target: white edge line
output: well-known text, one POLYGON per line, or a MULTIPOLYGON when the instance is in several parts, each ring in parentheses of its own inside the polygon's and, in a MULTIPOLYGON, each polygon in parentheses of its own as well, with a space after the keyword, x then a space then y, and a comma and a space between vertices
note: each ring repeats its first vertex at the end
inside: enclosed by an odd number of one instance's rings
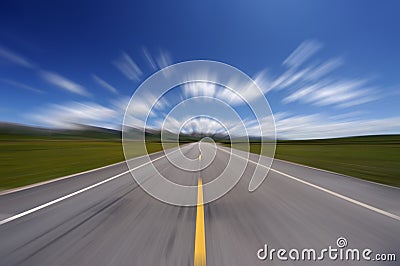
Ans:
POLYGON ((151 160, 145 163, 126 171, 99 182, 90 186, 84 188, 66 195, 51 201, 38 206, 33 208, 17 214, 0 221, 0 225, 2 225, 35 212, 42 209, 50 206, 67 199, 77 195, 91 189, 99 186, 113 180, 126 174, 130 172, 140 168, 146 165, 154 162, 167 156, 168 155, 180 150, 179 148, 175 150, 157 158, 153 160, 151 160))
MULTIPOLYGON (((128 173, 167 156, 166 154, 153 160, 147 162, 129 170, 87 187, 51 201, 33 208, 10 217, 0 221, 0 225, 2 225, 27 215, 42 209, 69 198, 91 189, 113 180, 128 173)), ((317 189, 342 199, 365 208, 386 216, 394 219, 400 221, 400 217, 388 212, 369 205, 332 191, 308 182, 287 174, 273 169, 257 163, 249 159, 248 161, 254 164, 265 168, 287 177, 299 182, 317 189)), ((244 160, 248 160, 241 156, 234 153, 229 152, 219 148, 222 151, 231 155, 234 155, 244 160)), ((174 151, 167 154, 170 154, 180 149, 174 151)))
MULTIPOLYGON (((65 176, 59 177, 44 181, 24 186, 0 191, 0 196, 1 196, 29 189, 44 185, 59 181, 66 179, 93 172, 121 164, 126 163, 126 160, 119 162, 113 164, 107 165, 97 168, 92 169, 77 173, 65 176)), ((386 187, 400 190, 400 187, 397 187, 372 181, 350 176, 335 172, 323 169, 321 169, 306 165, 298 163, 288 161, 275 158, 272 159, 275 160, 290 164, 296 165, 304 167, 311 169, 328 173, 338 175, 356 180, 386 187)), ((147 156, 147 154, 129 159, 130 160, 134 160, 142 158, 147 156)), ((155 152, 148 155, 154 155, 163 151, 158 151, 160 152, 155 152)))
POLYGON ((79 194, 93 188, 101 185, 112 180, 121 176, 129 172, 130 171, 126 171, 117 175, 90 186, 77 191, 51 201, 33 208, 15 215, 0 221, 0 225, 2 225, 32 213, 47 207, 64 200, 79 194))
MULTIPOLYGON (((116 163, 85 171, 69 175, 56 178, 49 180, 44 181, 20 187, 14 189, 4 190, 0 192, 0 196, 9 194, 25 190, 44 185, 59 181, 66 179, 93 172, 100 170, 120 164, 124 163, 126 161, 122 161, 116 163)), ((139 158, 141 157, 136 157, 139 158)))
POLYGON ((359 178, 343 174, 336 172, 323 169, 321 169, 314 167, 298 163, 288 161, 280 159, 274 158, 274 160, 280 161, 282 162, 300 166, 315 170, 321 171, 324 172, 331 174, 338 175, 349 178, 364 182, 370 183, 376 185, 387 187, 394 189, 400 189, 400 187, 396 187, 391 185, 380 183, 369 180, 359 178))
POLYGON ((270 170, 287 177, 304 184, 320 190, 327 193, 347 201, 360 206, 378 213, 397 220, 400 221, 400 216, 391 213, 364 203, 351 198, 332 191, 316 185, 300 179, 295 177, 279 171, 271 168, 270 170))
MULTIPOLYGON (((289 161, 275 158, 273 158, 273 160, 280 161, 286 163, 295 165, 300 166, 314 170, 315 170, 341 176, 352 179, 355 179, 356 181, 365 182, 372 184, 390 188, 400 190, 400 187, 398 187, 386 184, 375 182, 373 181, 360 178, 336 172, 318 168, 302 164, 289 161)), ((251 153, 249 154, 253 154, 257 155, 256 153, 251 153)), ((221 148, 228 148, 223 146, 221 148)), ((244 152, 246 151, 241 151, 244 152)))
MULTIPOLYGON (((249 162, 260 166, 275 172, 291 179, 299 182, 309 186, 327 193, 336 197, 347 201, 378 213, 394 219, 398 221, 400 221, 400 216, 391 213, 364 203, 351 198, 340 194, 322 187, 316 185, 303 180, 285 173, 279 171, 271 168, 269 168, 263 165, 248 159, 249 162)), ((227 153, 232 154, 244 160, 247 160, 247 159, 237 154, 229 152, 223 149, 219 149, 227 153)))
MULTIPOLYGON (((336 172, 331 171, 319 168, 314 167, 307 165, 299 163, 292 162, 280 159, 274 158, 272 159, 275 161, 279 161, 290 164, 301 166, 311 169, 323 172, 330 174, 337 175, 349 178, 354 179, 357 181, 366 182, 375 185, 391 188, 398 189, 400 189, 400 187, 396 187, 391 185, 375 182, 370 180, 364 179, 357 177, 352 176, 343 174, 336 172)), ((255 153, 251 153, 249 154, 254 154, 259 156, 261 156, 255 153)), ((220 146, 222 148, 226 148, 228 147, 220 146)), ((241 151, 244 152, 246 151, 241 151)))

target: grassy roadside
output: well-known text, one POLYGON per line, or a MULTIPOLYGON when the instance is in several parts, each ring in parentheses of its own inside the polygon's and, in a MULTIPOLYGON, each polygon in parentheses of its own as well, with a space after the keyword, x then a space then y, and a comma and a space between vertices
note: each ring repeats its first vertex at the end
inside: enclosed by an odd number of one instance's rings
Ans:
MULTIPOLYGON (((124 157, 120 140, 73 140, 67 139, 63 140, 55 139, 50 139, 46 140, 40 139, 35 140, 25 139, 20 140, 4 140, 0 141, 0 190, 10 189, 35 183, 96 168, 118 162, 123 161, 124 157)), ((137 157, 145 154, 143 145, 139 143, 132 143, 130 157, 137 157)), ((161 143, 147 143, 147 148, 150 153, 162 150, 161 143)))
MULTIPOLYGON (((49 138, 45 139, 17 138, 11 139, 11 136, 7 138, 0 138, 0 190, 4 190, 35 183, 103 166, 124 160, 120 138, 102 139, 67 139, 49 138)), ((311 166, 385 184, 400 187, 400 135, 394 136, 380 136, 345 138, 339 139, 296 141, 279 141, 277 145, 276 158, 311 166)), ((130 157, 137 157, 145 154, 142 144, 132 142, 130 157)), ((150 153, 162 150, 160 142, 147 142, 147 148, 150 153)), ((251 152, 260 153, 260 143, 255 142, 251 144, 251 152)), ((175 145, 169 144, 166 149, 175 145)))
MULTIPOLYGON (((400 187, 400 135, 394 135, 392 136, 373 136, 342 138, 337 139, 317 140, 287 141, 278 141, 275 158, 298 163, 343 174, 367 180, 390 185, 400 187)), ((259 143, 255 142, 251 144, 251 152, 259 153, 260 147, 259 143)))

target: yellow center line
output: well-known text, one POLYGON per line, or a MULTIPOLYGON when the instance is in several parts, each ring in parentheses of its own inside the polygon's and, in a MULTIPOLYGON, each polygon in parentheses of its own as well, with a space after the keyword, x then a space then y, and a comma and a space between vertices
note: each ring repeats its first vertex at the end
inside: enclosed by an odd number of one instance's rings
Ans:
MULTIPOLYGON (((196 225, 195 239, 194 258, 194 266, 205 266, 206 264, 206 246, 205 237, 204 214, 204 205, 203 198, 202 179, 203 178, 199 177, 198 182, 198 193, 197 202, 196 225)), ((200 152, 199 159, 200 160, 201 158, 201 154, 200 152)))
POLYGON ((206 264, 206 246, 205 239, 204 216, 203 194, 202 185, 202 180, 203 179, 199 178, 198 183, 198 194, 197 203, 196 226, 195 243, 194 260, 194 266, 205 266, 206 264))

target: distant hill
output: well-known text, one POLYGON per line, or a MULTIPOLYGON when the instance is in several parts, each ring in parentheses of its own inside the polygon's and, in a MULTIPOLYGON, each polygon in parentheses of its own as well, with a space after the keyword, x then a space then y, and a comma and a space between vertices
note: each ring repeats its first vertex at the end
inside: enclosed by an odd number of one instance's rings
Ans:
MULTIPOLYGON (((13 140, 36 139, 84 139, 121 140, 122 134, 121 130, 108 129, 99 127, 84 125, 76 125, 76 129, 57 129, 34 127, 20 124, 0 122, 0 140, 13 140)), ((400 143, 400 135, 371 135, 367 136, 358 136, 327 139, 301 140, 277 140, 279 144, 341 144, 351 143, 386 144, 396 144, 400 143)), ((200 133, 184 134, 180 134, 179 137, 174 133, 168 131, 164 131, 164 137, 166 141, 176 141, 178 138, 180 142, 189 142, 198 141, 205 137, 212 137, 215 141, 225 143, 229 142, 229 136, 224 134, 206 134, 200 133)), ((154 129, 145 129, 146 141, 161 142, 161 131, 154 129)), ((136 140, 142 139, 143 130, 133 127, 125 127, 131 139, 136 140)), ((247 140, 243 137, 234 136, 231 141, 240 142, 247 140)), ((255 143, 260 141, 260 137, 249 137, 250 141, 255 143)))
MULTIPOLYGON (((87 139, 116 140, 121 140, 122 136, 122 132, 119 130, 108 129, 99 127, 84 125, 76 125, 76 129, 56 129, 35 127, 19 124, 0 122, 0 140, 22 140, 26 139, 30 140, 37 139, 58 139, 56 140, 65 139, 69 140, 78 139, 87 139)), ((202 139, 196 136, 181 134, 178 136, 174 133, 168 131, 164 131, 164 139, 167 141, 175 141, 179 139, 184 142, 195 141, 202 139)), ((153 129, 145 129, 146 141, 161 142, 161 131, 153 129)), ((143 137, 143 133, 142 129, 131 127, 124 127, 131 140, 141 140, 143 137)))
POLYGON ((121 131, 92 126, 82 125, 78 125, 76 129, 54 129, 46 128, 34 127, 18 124, 10 123, 6 123, 2 122, 0 125, 0 139, 6 140, 7 139, 50 139, 121 139, 121 131))
POLYGON ((300 140, 278 140, 278 144, 305 144, 309 145, 316 144, 327 144, 325 145, 333 144, 331 145, 338 144, 360 144, 364 143, 371 144, 400 144, 400 134, 394 134, 392 135, 376 135, 354 136, 338 138, 322 139, 300 140))

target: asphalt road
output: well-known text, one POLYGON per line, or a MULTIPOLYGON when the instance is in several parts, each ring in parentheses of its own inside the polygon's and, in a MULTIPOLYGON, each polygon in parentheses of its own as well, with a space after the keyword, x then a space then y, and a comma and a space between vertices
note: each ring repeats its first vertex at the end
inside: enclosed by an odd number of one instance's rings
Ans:
MULTIPOLYGON (((372 250, 371 258, 380 253, 395 254, 396 262, 330 260, 327 255, 320 263, 324 265, 400 265, 400 190, 279 160, 275 160, 266 179, 256 191, 250 193, 247 189, 256 164, 252 162, 248 163, 241 179, 231 191, 212 203, 191 207, 179 207, 164 203, 147 194, 133 179, 125 162, 16 192, 0 195, 0 265, 201 265, 202 261, 209 265, 311 265, 319 262, 301 261, 280 261, 275 252, 273 259, 260 260, 256 253, 267 244, 269 249, 299 250, 312 248, 318 252, 329 246, 337 248, 336 240, 340 237, 347 239, 347 248, 363 250, 367 248, 372 250)), ((185 155, 194 164, 200 164, 215 151, 215 159, 202 171, 186 171, 175 166, 161 153, 151 154, 152 165, 142 157, 130 161, 136 175, 151 180, 153 175, 152 164, 169 180, 184 185, 207 184, 223 173, 234 176, 247 153, 235 150, 232 155, 227 148, 220 147, 216 149, 209 144, 203 144, 200 157, 198 143, 183 146, 182 153, 172 149, 167 152, 176 159, 185 155), (232 164, 225 168, 230 159, 232 164)), ((200 201, 210 193, 206 189, 194 195, 200 201)), ((251 154, 250 159, 257 162, 259 155, 251 154)))

